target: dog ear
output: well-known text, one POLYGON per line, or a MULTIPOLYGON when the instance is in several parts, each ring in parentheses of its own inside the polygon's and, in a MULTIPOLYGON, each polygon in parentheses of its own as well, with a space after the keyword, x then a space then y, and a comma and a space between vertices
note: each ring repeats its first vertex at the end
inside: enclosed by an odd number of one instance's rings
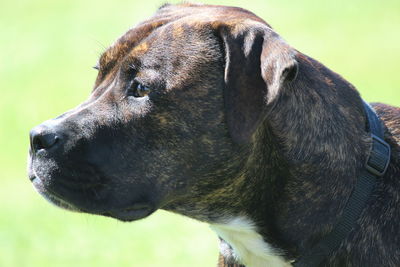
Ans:
POLYGON ((266 25, 259 23, 255 23, 247 27, 241 25, 220 27, 219 32, 223 42, 225 53, 225 81, 224 98, 227 122, 231 136, 236 143, 245 143, 249 142, 257 127, 264 117, 266 106, 274 100, 278 95, 285 82, 292 81, 296 78, 298 70, 298 64, 295 59, 295 50, 288 45, 273 31, 266 25))

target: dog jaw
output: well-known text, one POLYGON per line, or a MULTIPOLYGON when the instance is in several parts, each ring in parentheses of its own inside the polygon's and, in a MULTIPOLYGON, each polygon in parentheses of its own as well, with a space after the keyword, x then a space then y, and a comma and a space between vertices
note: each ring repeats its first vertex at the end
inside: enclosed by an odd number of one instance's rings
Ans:
MULTIPOLYGON (((210 227, 214 231, 233 248, 235 260, 240 262, 249 267, 263 267, 267 266, 276 267, 283 267, 292 266, 289 262, 284 259, 277 250, 264 240, 262 236, 257 232, 257 228, 251 220, 245 217, 241 216, 228 220, 227 222, 218 224, 211 224, 210 227)), ((224 250, 220 252, 225 256, 224 250)))

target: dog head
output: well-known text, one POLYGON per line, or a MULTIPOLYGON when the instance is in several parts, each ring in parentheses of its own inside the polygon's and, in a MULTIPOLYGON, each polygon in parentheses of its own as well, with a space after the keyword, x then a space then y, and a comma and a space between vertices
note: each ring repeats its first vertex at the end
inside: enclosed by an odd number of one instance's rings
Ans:
POLYGON ((34 128, 31 132, 31 144, 29 164, 29 176, 37 190, 46 198, 57 205, 72 210, 104 215, 127 221, 143 218, 160 208, 165 208, 205 220, 216 218, 228 207, 213 204, 221 197, 220 191, 228 192, 234 183, 234 178, 242 170, 253 147, 255 134, 269 107, 273 105, 285 85, 295 79, 298 67, 294 50, 283 41, 265 22, 248 11, 237 8, 191 4, 165 5, 150 19, 141 23, 118 39, 101 57, 98 64, 99 73, 92 92, 88 100, 75 108, 34 128))

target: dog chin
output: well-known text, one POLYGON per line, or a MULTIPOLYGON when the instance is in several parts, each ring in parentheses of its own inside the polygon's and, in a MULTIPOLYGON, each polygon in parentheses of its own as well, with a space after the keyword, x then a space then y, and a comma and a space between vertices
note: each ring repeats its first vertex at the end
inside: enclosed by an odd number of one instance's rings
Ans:
POLYGON ((100 214, 101 215, 114 218, 121 221, 128 222, 134 221, 145 218, 152 214, 155 210, 155 209, 150 206, 145 206, 141 207, 135 207, 126 209, 118 210, 107 212, 100 214))

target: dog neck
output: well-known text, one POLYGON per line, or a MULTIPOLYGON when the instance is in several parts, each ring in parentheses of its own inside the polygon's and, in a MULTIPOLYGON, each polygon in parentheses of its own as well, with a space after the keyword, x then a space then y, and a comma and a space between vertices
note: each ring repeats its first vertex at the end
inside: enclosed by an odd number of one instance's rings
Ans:
POLYGON ((300 57, 301 66, 296 83, 285 85, 276 101, 267 112, 264 120, 253 136, 253 141, 237 153, 236 158, 227 159, 222 167, 216 168, 217 172, 212 173, 213 187, 205 183, 191 192, 190 201, 183 199, 169 206, 168 209, 214 225, 229 225, 225 227, 218 227, 217 231, 222 237, 227 228, 231 229, 232 221, 247 221, 251 227, 242 227, 242 230, 251 228, 254 236, 260 235, 264 241, 287 260, 295 258, 332 229, 355 185, 357 178, 364 167, 364 163, 369 150, 369 136, 365 129, 366 123, 362 101, 356 90, 339 76, 310 59, 300 57), (307 75, 307 66, 319 67, 319 75, 307 75), (311 88, 305 85, 310 84, 316 85, 311 88))
POLYGON ((234 180, 243 182, 232 195, 245 203, 238 215, 223 227, 212 227, 223 238, 236 250, 238 246, 230 241, 233 232, 226 233, 226 229, 232 226, 232 221, 240 220, 240 214, 246 214, 246 220, 251 221, 252 228, 265 242, 263 251, 270 251, 269 255, 274 255, 285 259, 281 264, 285 264, 308 249, 314 242, 327 234, 336 223, 336 219, 341 213, 353 189, 359 174, 363 169, 365 160, 369 150, 369 136, 365 130, 366 122, 361 99, 355 90, 339 76, 326 70, 329 81, 322 77, 317 77, 317 79, 331 83, 332 87, 341 87, 336 96, 333 91, 315 91, 301 86, 303 77, 299 74, 298 88, 288 85, 279 100, 268 114, 264 124, 255 135, 253 146, 241 178, 234 180), (348 99, 354 99, 352 104, 348 99))
MULTIPOLYGON (((280 154, 287 163, 289 173, 279 197, 274 200, 274 222, 281 234, 281 238, 290 246, 294 246, 293 254, 302 254, 314 241, 319 239, 331 230, 343 208, 355 185, 357 178, 364 168, 364 164, 369 151, 370 138, 366 128, 366 121, 362 101, 358 94, 353 87, 336 74, 323 67, 313 60, 312 65, 320 69, 319 76, 313 77, 314 81, 304 81, 311 78, 306 75, 307 67, 300 71, 297 83, 288 85, 284 89, 281 97, 268 117, 268 121, 275 141, 281 145, 278 149, 280 154), (326 82, 326 86, 305 87, 304 84, 317 84, 326 82)), ((303 62, 302 66, 310 65, 310 62, 303 62)))

